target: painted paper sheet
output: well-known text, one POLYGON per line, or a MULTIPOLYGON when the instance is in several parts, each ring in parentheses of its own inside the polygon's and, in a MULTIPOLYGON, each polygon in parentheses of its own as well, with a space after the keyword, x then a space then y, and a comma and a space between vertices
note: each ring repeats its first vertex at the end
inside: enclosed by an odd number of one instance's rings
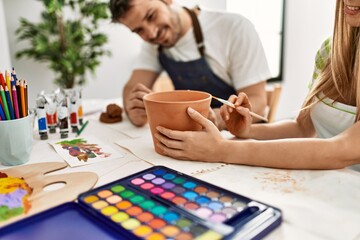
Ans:
POLYGON ((64 139, 65 140, 58 140, 50 143, 54 148, 59 155, 68 163, 70 167, 82 166, 83 165, 92 164, 123 157, 124 155, 110 147, 95 137, 93 136, 80 136, 80 137, 64 139))

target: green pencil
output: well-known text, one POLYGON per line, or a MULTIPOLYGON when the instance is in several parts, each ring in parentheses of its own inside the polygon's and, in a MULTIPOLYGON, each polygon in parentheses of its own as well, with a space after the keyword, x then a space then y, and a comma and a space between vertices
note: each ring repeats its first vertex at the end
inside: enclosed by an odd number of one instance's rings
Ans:
POLYGON ((77 136, 79 136, 82 132, 88 123, 89 121, 88 119, 77 132, 77 136))
POLYGON ((5 95, 3 86, 0 85, 0 92, 4 108, 5 114, 7 120, 11 120, 10 114, 9 112, 8 105, 5 95))

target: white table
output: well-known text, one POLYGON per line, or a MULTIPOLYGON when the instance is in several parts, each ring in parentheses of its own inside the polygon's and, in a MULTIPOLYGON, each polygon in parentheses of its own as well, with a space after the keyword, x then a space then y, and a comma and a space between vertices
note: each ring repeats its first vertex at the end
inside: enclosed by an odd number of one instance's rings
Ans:
MULTIPOLYGON (((235 165, 224 165, 214 164, 214 169, 192 175, 198 178, 243 195, 279 208, 283 214, 283 221, 281 226, 268 235, 265 239, 303 239, 360 239, 360 173, 350 169, 335 170, 329 171, 285 170, 235 165)), ((97 173, 99 179, 95 187, 105 184, 152 166, 150 162, 139 158, 127 150, 114 143, 121 140, 136 141, 136 137, 128 136, 134 134, 148 134, 149 128, 137 129, 130 124, 126 118, 122 123, 113 125, 102 124, 98 120, 100 111, 84 117, 90 121, 83 133, 89 135, 94 135, 125 155, 125 157, 96 164, 92 164, 74 168, 68 167, 55 173, 89 171, 97 173)), ((63 160, 46 141, 39 140, 39 135, 34 131, 34 146, 28 164, 53 161, 63 162, 63 160)), ((99 110, 104 109, 107 104, 114 101, 108 101, 97 100, 84 103, 84 109, 90 106, 99 110)), ((170 159, 164 159, 162 164, 183 172, 182 166, 187 164, 174 164, 180 161, 170 159)), ((60 139, 59 134, 49 134, 50 139, 60 139)), ((0 165, 0 170, 6 168, 0 165)))

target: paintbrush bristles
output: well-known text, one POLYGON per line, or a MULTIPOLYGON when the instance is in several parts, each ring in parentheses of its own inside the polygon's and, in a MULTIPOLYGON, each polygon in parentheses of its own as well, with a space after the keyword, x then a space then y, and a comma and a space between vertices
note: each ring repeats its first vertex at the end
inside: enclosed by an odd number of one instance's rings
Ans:
MULTIPOLYGON (((211 97, 222 103, 235 109, 237 107, 234 104, 226 100, 213 96, 211 97)), ((262 116, 250 111, 249 114, 253 117, 257 118, 266 122, 268 122, 268 119, 262 116)))

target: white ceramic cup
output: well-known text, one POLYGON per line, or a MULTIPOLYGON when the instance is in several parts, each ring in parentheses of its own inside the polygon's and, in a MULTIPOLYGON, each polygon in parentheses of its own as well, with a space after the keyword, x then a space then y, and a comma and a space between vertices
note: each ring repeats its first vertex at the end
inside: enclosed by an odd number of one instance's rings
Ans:
POLYGON ((33 146, 32 120, 31 115, 27 116, 28 117, 18 119, 10 120, 0 120, 0 161, 2 165, 10 166, 23 164, 29 161, 30 154, 33 146))

